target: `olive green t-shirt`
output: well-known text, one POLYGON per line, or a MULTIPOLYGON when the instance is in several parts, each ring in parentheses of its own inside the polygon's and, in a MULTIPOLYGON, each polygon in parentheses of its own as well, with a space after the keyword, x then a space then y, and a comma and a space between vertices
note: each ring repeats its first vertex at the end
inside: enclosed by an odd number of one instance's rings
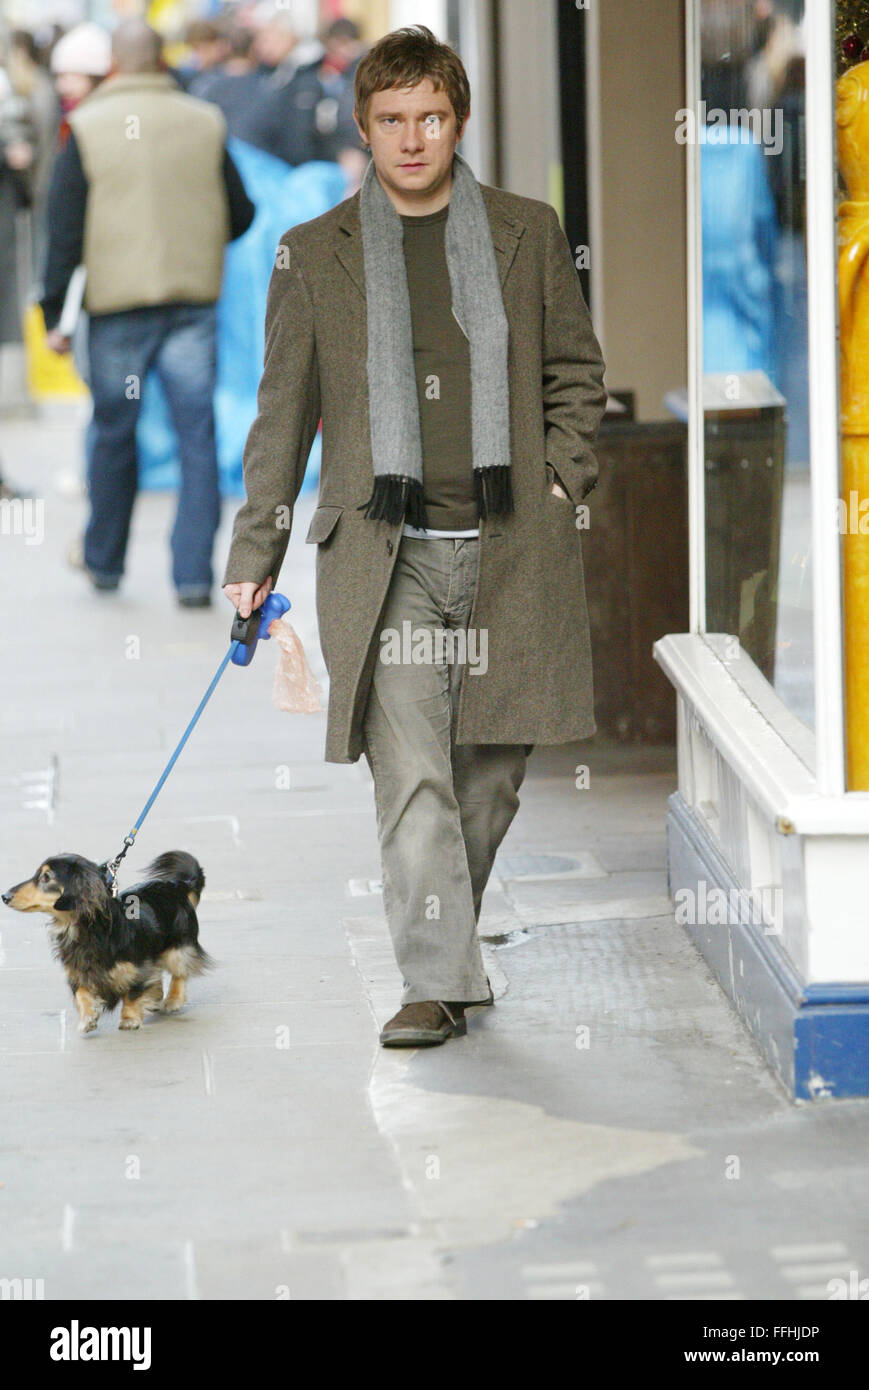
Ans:
POLYGON ((405 261, 410 303, 423 461, 424 493, 429 525, 433 529, 471 529, 479 525, 473 488, 469 343, 451 310, 451 288, 445 253, 444 237, 449 204, 435 213, 420 216, 402 215, 405 261))

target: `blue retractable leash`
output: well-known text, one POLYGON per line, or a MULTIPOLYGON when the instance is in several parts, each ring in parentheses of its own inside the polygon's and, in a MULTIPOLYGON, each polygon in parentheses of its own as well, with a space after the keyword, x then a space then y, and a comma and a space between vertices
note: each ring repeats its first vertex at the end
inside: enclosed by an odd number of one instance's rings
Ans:
POLYGON ((121 861, 134 843, 136 835, 165 782, 229 662, 241 666, 248 666, 253 659, 258 640, 270 640, 268 630, 271 622, 282 617, 291 607, 290 601, 281 593, 271 592, 260 608, 254 610, 246 620, 236 615, 232 625, 230 646, 156 785, 137 820, 124 840, 122 849, 116 857, 105 865, 106 881, 113 895, 117 895, 116 874, 121 861))

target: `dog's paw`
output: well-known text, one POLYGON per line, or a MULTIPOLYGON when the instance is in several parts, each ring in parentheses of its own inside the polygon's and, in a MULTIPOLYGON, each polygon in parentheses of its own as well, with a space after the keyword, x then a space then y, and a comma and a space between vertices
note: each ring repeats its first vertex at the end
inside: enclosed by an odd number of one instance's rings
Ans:
POLYGON ((98 1018, 95 1016, 80 1020, 78 1026, 78 1032, 82 1035, 96 1030, 98 1026, 98 1018))
POLYGON ((122 1018, 119 1025, 119 1029, 127 1031, 138 1030, 141 1026, 141 1020, 134 1018, 122 1018))
POLYGON ((180 1001, 167 998, 158 1007, 159 1011, 166 1014, 178 1013, 187 1008, 187 1001, 180 1001))

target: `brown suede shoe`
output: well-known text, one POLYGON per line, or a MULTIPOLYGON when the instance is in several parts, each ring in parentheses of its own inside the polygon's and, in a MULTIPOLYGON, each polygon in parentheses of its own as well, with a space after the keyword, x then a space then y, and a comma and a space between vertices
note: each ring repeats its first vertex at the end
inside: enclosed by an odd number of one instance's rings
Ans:
POLYGON ((440 1045, 452 1036, 463 1036, 468 1032, 463 1005, 448 1005, 439 1001, 425 1001, 407 1004, 400 1009, 396 1015, 385 1024, 380 1036, 382 1046, 414 1047, 440 1045))

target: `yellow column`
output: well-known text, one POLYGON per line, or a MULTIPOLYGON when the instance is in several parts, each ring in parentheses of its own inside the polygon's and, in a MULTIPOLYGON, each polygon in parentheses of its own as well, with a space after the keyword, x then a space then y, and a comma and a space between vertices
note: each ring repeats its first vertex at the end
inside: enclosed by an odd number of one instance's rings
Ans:
POLYGON ((842 481, 845 529, 843 540, 843 599, 844 609, 847 790, 869 790, 869 537, 853 527, 855 519, 869 508, 869 437, 842 434, 842 481))
POLYGON ((837 81, 837 140, 839 165, 849 196, 838 208, 838 272, 842 462, 840 517, 842 544, 847 790, 869 790, 869 266, 869 62, 860 62, 837 81))

